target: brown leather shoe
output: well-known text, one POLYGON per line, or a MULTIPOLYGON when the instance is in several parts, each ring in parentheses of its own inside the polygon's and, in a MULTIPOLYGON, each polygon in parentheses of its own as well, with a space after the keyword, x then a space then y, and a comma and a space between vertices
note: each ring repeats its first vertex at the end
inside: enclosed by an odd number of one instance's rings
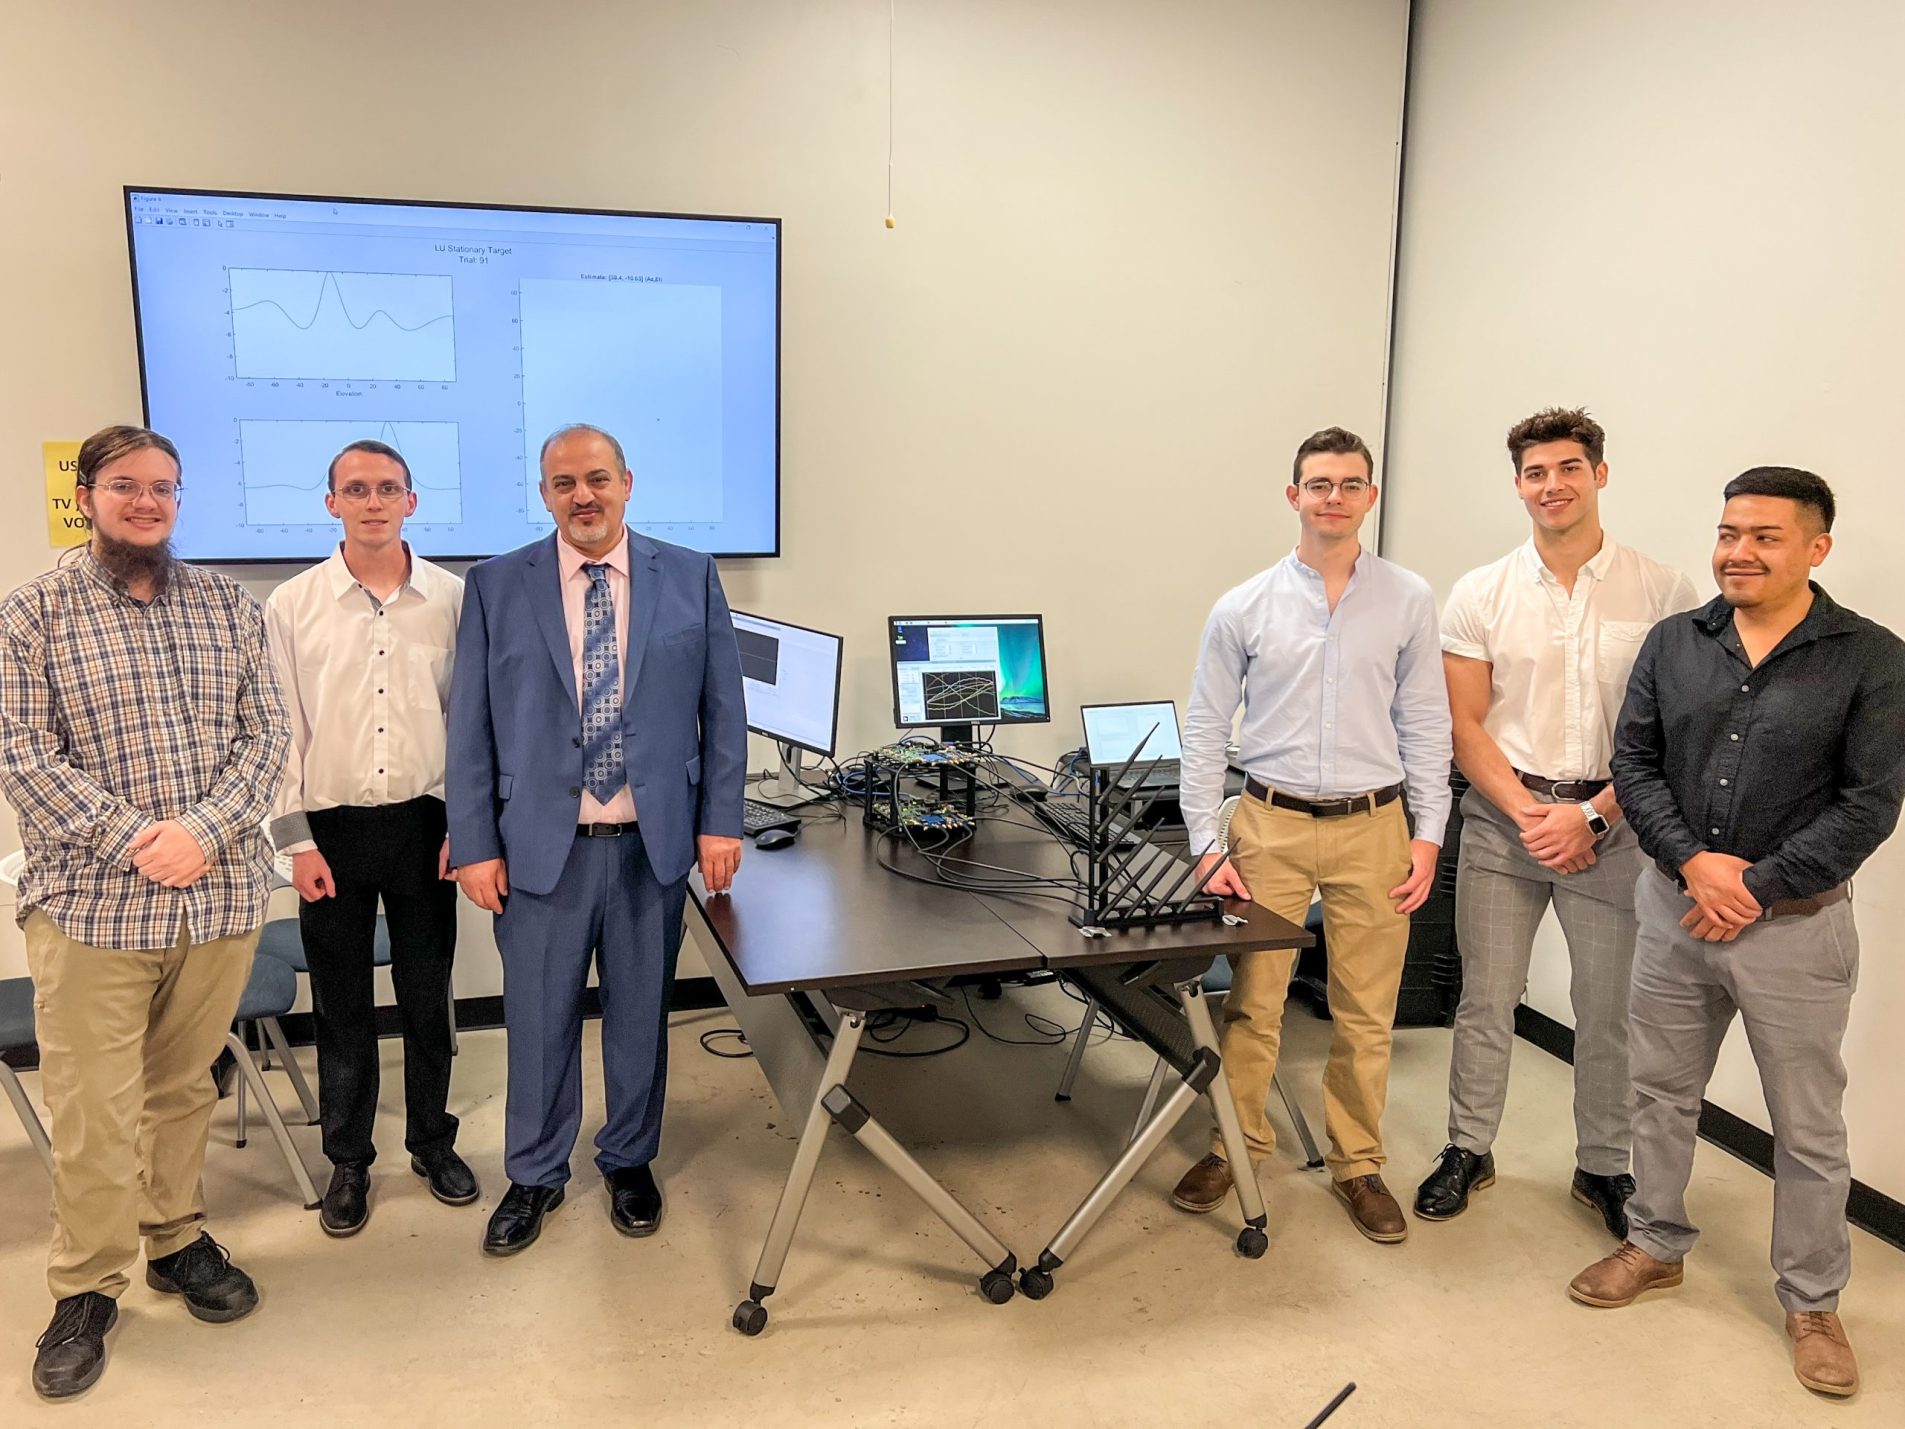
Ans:
POLYGON ((1597 1308, 1621 1308, 1629 1305, 1642 1293, 1651 1289, 1676 1287, 1682 1283, 1684 1276, 1682 1263, 1657 1260, 1630 1242, 1624 1242, 1612 1254, 1585 1269, 1570 1282, 1567 1292, 1577 1302, 1597 1308))
POLYGON ((1859 1387, 1857 1364, 1839 1316, 1832 1312, 1799 1312, 1786 1315, 1786 1332, 1794 1344, 1794 1374, 1806 1388, 1822 1394, 1843 1397, 1854 1395, 1859 1387))
POLYGON ((1188 1212, 1200 1214, 1214 1211, 1223 1203, 1233 1188, 1233 1177, 1227 1162, 1214 1152, 1202 1158, 1185 1173, 1171 1194, 1172 1204, 1188 1212))
POLYGON ((1363 1235, 1373 1241, 1386 1244, 1398 1243, 1406 1239, 1409 1229, 1400 1207, 1378 1175, 1370 1174, 1332 1183, 1333 1192, 1347 1207, 1352 1221, 1363 1235))

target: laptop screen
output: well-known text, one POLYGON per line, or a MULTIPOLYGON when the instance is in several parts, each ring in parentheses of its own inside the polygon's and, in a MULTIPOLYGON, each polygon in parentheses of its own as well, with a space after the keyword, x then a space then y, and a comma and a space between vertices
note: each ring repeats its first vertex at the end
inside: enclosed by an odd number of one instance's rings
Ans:
POLYGON ((1082 708, 1088 758, 1093 766, 1119 767, 1141 746, 1140 765, 1154 759, 1181 760, 1181 742, 1174 701, 1144 703, 1091 705, 1082 708))

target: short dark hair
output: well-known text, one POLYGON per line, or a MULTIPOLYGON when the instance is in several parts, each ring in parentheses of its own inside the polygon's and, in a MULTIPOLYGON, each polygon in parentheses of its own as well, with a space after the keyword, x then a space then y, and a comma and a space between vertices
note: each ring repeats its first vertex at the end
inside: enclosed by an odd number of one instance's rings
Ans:
POLYGON ((557 428, 544 440, 539 453, 539 466, 552 445, 567 437, 577 435, 594 435, 603 439, 612 450, 619 468, 624 474, 629 470, 622 446, 614 436, 600 427, 586 423, 573 423, 557 428))
POLYGON ((126 425, 113 425, 101 429, 85 439, 80 448, 77 459, 76 485, 90 487, 95 483, 98 471, 114 461, 141 449, 157 449, 167 454, 182 474, 182 465, 176 445, 165 436, 145 427, 126 425))
POLYGON ((1308 456, 1318 454, 1359 454, 1365 462, 1366 469, 1372 479, 1374 474, 1373 459, 1368 447, 1360 436, 1341 427, 1331 426, 1311 434, 1298 447, 1293 464, 1292 484, 1301 484, 1303 463, 1308 456))
POLYGON ((1813 512, 1825 532, 1831 530, 1836 514, 1835 498, 1827 482, 1815 473, 1797 468, 1777 466, 1763 466, 1748 469, 1727 484, 1723 494, 1726 501, 1738 496, 1764 496, 1788 499, 1813 512))
POLYGON ((1605 431, 1584 409, 1549 408, 1541 410, 1517 423, 1509 431, 1505 442, 1518 476, 1521 470, 1523 454, 1532 446, 1561 441, 1573 441, 1582 446, 1591 465, 1598 466, 1602 463, 1605 445, 1605 431))
POLYGON ((411 488, 413 484, 410 470, 401 452, 389 444, 373 439, 361 439, 349 443, 334 456, 327 470, 327 489, 334 491, 336 466, 345 455, 354 452, 364 452, 384 457, 396 463, 402 471, 406 488, 411 488))

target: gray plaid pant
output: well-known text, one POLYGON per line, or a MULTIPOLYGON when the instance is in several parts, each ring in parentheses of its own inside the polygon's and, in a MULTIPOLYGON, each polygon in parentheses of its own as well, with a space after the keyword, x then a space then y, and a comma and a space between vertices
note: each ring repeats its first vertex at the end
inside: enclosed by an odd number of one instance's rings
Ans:
MULTIPOLYGON (((1455 1018, 1450 1074, 1449 1141, 1478 1156, 1491 1150, 1505 1110, 1516 1007, 1524 996, 1536 930, 1551 902, 1566 939, 1571 967, 1571 998, 1575 1019, 1574 1102, 1578 1167, 1595 1175, 1616 1175, 1628 1170, 1633 1101, 1628 1065, 1628 999, 1635 941, 1634 886, 1643 861, 1632 830, 1623 820, 1601 843, 1593 867, 1567 876, 1541 866, 1526 852, 1515 825, 1478 791, 1471 789, 1461 802, 1464 815, 1456 897, 1457 934, 1463 969, 1463 994, 1455 1018)), ((1531 801, 1555 802, 1530 792, 1531 801)))
POLYGON ((1680 1261, 1698 1238, 1685 1204, 1703 1095, 1735 1012, 1740 1015, 1761 1080, 1774 1135, 1774 1207, 1771 1256, 1778 1300, 1788 1312, 1835 1311, 1850 1273, 1851 1251, 1846 1211, 1851 1179, 1842 1103, 1847 1077, 1841 1049, 1858 972, 1859 948, 1851 900, 1811 914, 1751 925, 1735 941, 1709 944, 1695 939, 1678 924, 1692 904, 1668 878, 1650 867, 1639 878, 1637 906, 1641 930, 1634 965, 1632 1001, 1633 1071, 1638 1100, 1634 1124, 1635 1193, 1628 1203, 1631 1241, 1659 1260, 1680 1261))

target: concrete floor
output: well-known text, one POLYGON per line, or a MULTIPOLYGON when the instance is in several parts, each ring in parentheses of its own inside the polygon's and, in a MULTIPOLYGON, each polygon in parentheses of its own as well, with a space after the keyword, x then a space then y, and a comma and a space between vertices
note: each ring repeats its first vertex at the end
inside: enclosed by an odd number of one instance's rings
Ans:
MULTIPOLYGON (((47 1182, 7 1111, 0 1118, 0 1339, 0 1424, 563 1424, 982 1425, 1025 1417, 1043 1425, 1302 1425, 1349 1379, 1360 1386, 1330 1427, 1436 1426, 1905 1424, 1905 1254, 1856 1232, 1856 1276, 1844 1307, 1867 1387, 1849 1404, 1818 1400, 1793 1381, 1767 1262, 1771 1185, 1761 1174, 1703 1145, 1693 1204, 1710 1231, 1682 1287, 1612 1313, 1573 1306, 1564 1284, 1609 1243, 1566 1190, 1572 1160, 1567 1067, 1521 1045, 1497 1184, 1458 1222, 1413 1226, 1405 1246, 1378 1247, 1355 1234, 1322 1179, 1283 1154, 1263 1169, 1273 1244, 1258 1263, 1234 1255, 1235 1209, 1196 1219, 1169 1208, 1164 1194, 1204 1141, 1189 1119, 1063 1270, 1051 1298, 992 1307, 976 1296, 974 1258, 869 1156, 834 1133, 765 1335, 748 1341, 729 1328, 793 1150, 793 1134, 752 1063, 708 1056, 696 1036, 728 1020, 720 1010, 676 1018, 669 1124, 659 1167, 669 1201, 663 1232, 640 1243, 613 1234, 585 1144, 568 1199, 530 1252, 500 1263, 477 1254, 483 1222, 501 1191, 502 1033, 466 1035, 453 1090, 463 1149, 485 1185, 479 1205, 454 1210, 432 1202, 402 1155, 396 1044, 390 1042, 371 1224, 355 1239, 333 1243, 297 1205, 267 1136, 235 1149, 229 1100, 217 1111, 205 1177, 214 1230, 262 1286, 262 1310, 229 1328, 201 1325, 133 1278, 103 1381, 77 1402, 45 1407, 27 1382, 33 1343, 51 1311, 42 1282, 47 1182)), ((1149 1059, 1124 1041, 1094 1049, 1070 1106, 1051 1101, 1062 1052, 975 1038, 944 1060, 883 1063, 877 1111, 1022 1258, 1034 1255, 1100 1170, 1135 1110, 1149 1059)), ((1424 1029, 1399 1035, 1388 1119, 1393 1188, 1404 1200, 1441 1146, 1448 1033, 1424 1029)), ((1285 1046, 1292 1084, 1320 1126, 1319 1076, 1328 1028, 1292 1006, 1285 1046)), ((982 1008, 994 1032, 1026 1038, 1026 1008, 1075 1022, 1078 1005, 1043 987, 982 1008)), ((594 1023, 588 1051, 590 1118, 600 1116, 594 1023)), ((296 1130, 315 1176, 324 1171, 315 1129, 296 1130)), ((944 1031, 927 1027, 900 1045, 924 1045, 944 1031)))

